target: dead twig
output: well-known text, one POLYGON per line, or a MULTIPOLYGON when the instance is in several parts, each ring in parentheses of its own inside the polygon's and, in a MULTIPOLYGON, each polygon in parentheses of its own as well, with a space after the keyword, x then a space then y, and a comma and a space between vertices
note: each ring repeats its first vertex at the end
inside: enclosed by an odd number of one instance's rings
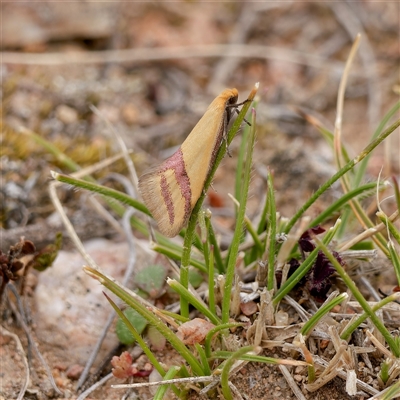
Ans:
POLYGON ((113 375, 114 374, 110 373, 97 382, 85 391, 78 396, 77 400, 82 400, 86 399, 87 396, 105 383, 113 377, 113 375))
MULTIPOLYGON (((123 62, 137 63, 152 61, 171 60, 193 58, 219 58, 223 54, 228 54, 230 58, 274 59, 323 69, 331 72, 338 76, 340 76, 344 66, 342 62, 332 60, 312 54, 269 46, 259 45, 208 45, 186 46, 162 48, 143 48, 116 50, 97 51, 82 53, 46 53, 40 54, 36 53, 0 52, 3 64, 44 65, 87 64, 124 63, 123 62)), ((356 71, 357 75, 360 76, 360 71, 356 71)))
POLYGON ((108 128, 112 133, 117 141, 120 148, 127 167, 130 175, 131 183, 134 188, 134 193, 139 193, 138 188, 138 177, 132 160, 130 156, 130 153, 127 147, 120 134, 113 126, 110 122, 94 105, 90 105, 89 107, 93 113, 94 113, 105 122, 108 128))
POLYGON ((179 378, 160 381, 154 382, 134 383, 130 384, 125 384, 111 385, 112 388, 117 389, 135 388, 155 386, 159 386, 168 384, 183 383, 188 383, 186 382, 192 383, 199 382, 220 381, 219 377, 213 376, 203 376, 201 377, 197 377, 179 378))
POLYGON ((370 127, 374 129, 377 125, 380 118, 381 102, 381 94, 380 85, 378 84, 377 75, 376 58, 372 47, 365 32, 361 22, 350 4, 348 4, 341 2, 334 2, 332 3, 328 3, 339 21, 350 36, 350 40, 354 40, 357 34, 361 34, 363 38, 363 42, 360 55, 366 74, 369 78, 367 82, 368 88, 368 95, 369 101, 368 108, 368 112, 370 127))
POLYGON ((289 386, 292 390, 298 400, 306 400, 305 396, 302 393, 300 389, 294 380, 292 376, 286 366, 282 365, 278 366, 282 374, 286 380, 289 386))

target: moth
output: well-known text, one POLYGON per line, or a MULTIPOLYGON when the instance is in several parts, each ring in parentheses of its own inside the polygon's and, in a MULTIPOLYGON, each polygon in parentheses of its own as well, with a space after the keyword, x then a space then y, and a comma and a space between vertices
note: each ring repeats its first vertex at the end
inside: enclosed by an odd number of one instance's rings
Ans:
POLYGON ((206 180, 214 163, 219 148, 226 135, 227 127, 232 115, 232 109, 242 104, 237 104, 238 91, 234 88, 222 91, 210 104, 205 113, 179 148, 174 154, 159 165, 148 170, 139 179, 139 189, 145 204, 150 211, 158 226, 159 231, 167 237, 175 237, 187 223, 192 211, 202 192, 206 180))

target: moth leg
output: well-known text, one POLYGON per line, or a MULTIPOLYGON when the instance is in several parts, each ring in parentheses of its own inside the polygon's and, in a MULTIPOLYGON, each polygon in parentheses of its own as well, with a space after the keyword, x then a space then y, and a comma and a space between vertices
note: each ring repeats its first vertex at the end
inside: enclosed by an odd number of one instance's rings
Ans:
MULTIPOLYGON (((238 107, 252 100, 247 99, 246 100, 240 103, 229 105, 226 106, 226 108, 234 108, 236 113, 239 114, 239 112, 238 107)), ((251 125, 251 123, 245 118, 244 117, 244 122, 246 122, 250 127, 251 125)))
MULTIPOLYGON (((251 126, 251 123, 245 118, 242 120, 246 123, 247 123, 248 126, 251 126)), ((239 113, 239 111, 236 107, 235 110, 238 115, 239 113)))
POLYGON ((222 140, 224 140, 225 141, 226 151, 229 157, 233 157, 232 156, 229 149, 227 133, 228 120, 229 116, 227 115, 226 119, 225 117, 224 120, 223 125, 221 129, 222 129, 222 140))
MULTIPOLYGON (((222 137, 225 141, 226 147, 226 151, 229 157, 233 157, 232 156, 229 149, 227 134, 227 129, 229 121, 231 116, 231 111, 229 110, 233 107, 238 115, 239 113, 238 107, 250 101, 252 101, 247 99, 241 103, 233 104, 226 105, 226 111, 224 120, 222 128, 223 129, 222 133, 222 137)), ((251 125, 245 118, 244 120, 250 127, 251 125)))

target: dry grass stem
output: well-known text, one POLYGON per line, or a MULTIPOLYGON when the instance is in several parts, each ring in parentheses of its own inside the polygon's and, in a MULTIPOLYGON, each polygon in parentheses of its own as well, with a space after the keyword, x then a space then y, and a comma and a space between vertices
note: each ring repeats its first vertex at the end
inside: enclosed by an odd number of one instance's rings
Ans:
MULTIPOLYGON (((377 233, 382 231, 386 229, 386 225, 382 223, 379 224, 375 226, 376 227, 366 229, 366 230, 352 239, 346 242, 339 246, 338 251, 343 251, 348 250, 356 244, 364 240, 373 236, 377 233)), ((397 210, 391 215, 387 218, 392 222, 393 222, 397 220, 399 216, 399 211, 397 210)))
POLYGON ((67 216, 61 203, 58 197, 56 192, 57 182, 50 182, 49 186, 49 190, 50 198, 55 208, 59 214, 68 233, 75 246, 86 262, 88 264, 94 269, 100 269, 96 263, 90 255, 86 251, 83 245, 72 224, 67 216))
POLYGON ((83 53, 45 53, 41 54, 35 53, 2 52, 2 63, 7 64, 36 65, 44 65, 89 64, 96 64, 132 62, 137 63, 149 61, 156 61, 195 58, 219 58, 223 54, 228 54, 230 58, 251 59, 272 59, 284 61, 330 71, 338 76, 343 69, 343 63, 333 60, 329 60, 311 53, 307 53, 268 46, 256 45, 217 45, 198 45, 162 48, 141 48, 117 50, 94 51, 83 53))

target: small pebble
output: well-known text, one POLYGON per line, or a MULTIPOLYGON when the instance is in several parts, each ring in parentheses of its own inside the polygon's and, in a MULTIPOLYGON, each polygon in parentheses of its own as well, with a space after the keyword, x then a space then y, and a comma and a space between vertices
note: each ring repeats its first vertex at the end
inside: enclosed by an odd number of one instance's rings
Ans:
POLYGON ((75 365, 70 366, 67 371, 66 374, 67 377, 72 380, 78 380, 84 368, 83 366, 78 364, 73 364, 75 365))
POLYGON ((59 120, 65 124, 70 124, 76 122, 78 119, 78 114, 76 110, 68 106, 62 104, 57 107, 56 112, 56 116, 59 120))
POLYGON ((297 374, 292 377, 298 382, 301 382, 303 378, 302 379, 302 375, 299 375, 297 374))
POLYGON ((122 116, 125 122, 129 125, 131 125, 137 122, 139 113, 137 107, 132 104, 126 104, 122 109, 122 116))

